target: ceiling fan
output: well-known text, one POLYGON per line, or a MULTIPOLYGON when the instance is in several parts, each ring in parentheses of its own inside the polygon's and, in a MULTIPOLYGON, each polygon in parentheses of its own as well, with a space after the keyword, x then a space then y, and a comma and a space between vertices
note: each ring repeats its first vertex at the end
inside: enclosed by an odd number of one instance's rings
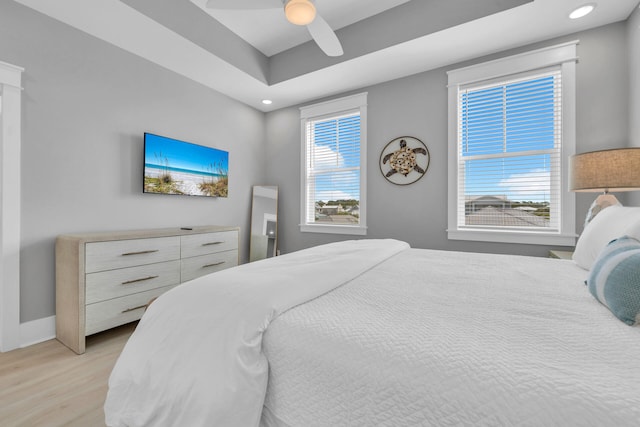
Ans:
POLYGON ((343 55, 343 50, 340 42, 335 33, 324 19, 316 13, 316 9, 313 0, 207 0, 207 7, 213 9, 235 9, 239 10, 258 9, 271 9, 284 7, 285 15, 288 21, 296 25, 306 26, 312 37, 325 54, 329 56, 339 56, 343 55))

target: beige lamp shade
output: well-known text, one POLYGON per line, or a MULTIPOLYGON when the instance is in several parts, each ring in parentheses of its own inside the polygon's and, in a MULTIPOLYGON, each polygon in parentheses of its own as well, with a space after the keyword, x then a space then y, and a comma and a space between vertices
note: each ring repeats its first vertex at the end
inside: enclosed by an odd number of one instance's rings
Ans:
POLYGON ((569 162, 569 187, 571 191, 582 192, 614 192, 640 190, 640 147, 597 151, 580 154, 570 157, 569 162))

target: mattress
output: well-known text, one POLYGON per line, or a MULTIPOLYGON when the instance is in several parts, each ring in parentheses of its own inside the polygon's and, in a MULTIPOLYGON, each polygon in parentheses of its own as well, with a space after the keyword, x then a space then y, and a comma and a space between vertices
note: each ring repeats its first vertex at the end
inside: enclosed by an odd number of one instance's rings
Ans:
POLYGON ((330 244, 229 269, 193 280, 164 294, 149 308, 120 356, 111 375, 105 409, 107 425, 112 426, 309 426, 501 426, 633 426, 640 420, 640 329, 620 322, 591 296, 583 283, 587 272, 565 260, 410 249, 406 243, 393 240, 360 240, 330 244))
POLYGON ((640 426, 640 328, 624 325, 590 295, 584 284, 587 273, 570 261, 529 257, 408 249, 329 294, 287 311, 272 322, 263 339, 263 348, 269 362, 269 379, 261 425, 265 426, 640 426))

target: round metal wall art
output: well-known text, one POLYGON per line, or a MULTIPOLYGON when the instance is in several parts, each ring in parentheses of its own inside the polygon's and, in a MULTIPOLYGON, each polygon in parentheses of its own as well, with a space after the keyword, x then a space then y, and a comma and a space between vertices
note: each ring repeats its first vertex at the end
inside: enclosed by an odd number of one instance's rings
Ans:
POLYGON ((394 139, 387 144, 381 152, 379 164, 381 172, 385 178, 393 184, 402 185, 412 184, 421 178, 426 172, 429 166, 430 160, 430 154, 425 144, 420 140, 416 138, 408 136, 402 136, 394 139))

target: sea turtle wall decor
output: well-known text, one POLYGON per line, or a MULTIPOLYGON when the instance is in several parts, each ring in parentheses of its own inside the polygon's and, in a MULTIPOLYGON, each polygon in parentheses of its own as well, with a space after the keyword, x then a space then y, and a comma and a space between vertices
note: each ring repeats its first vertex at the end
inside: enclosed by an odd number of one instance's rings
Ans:
POLYGON ((382 151, 380 157, 380 169, 384 177, 389 181, 398 185, 407 185, 417 181, 426 173, 430 162, 430 154, 425 144, 420 140, 416 138, 408 136, 402 136, 394 139, 388 143, 382 151))

